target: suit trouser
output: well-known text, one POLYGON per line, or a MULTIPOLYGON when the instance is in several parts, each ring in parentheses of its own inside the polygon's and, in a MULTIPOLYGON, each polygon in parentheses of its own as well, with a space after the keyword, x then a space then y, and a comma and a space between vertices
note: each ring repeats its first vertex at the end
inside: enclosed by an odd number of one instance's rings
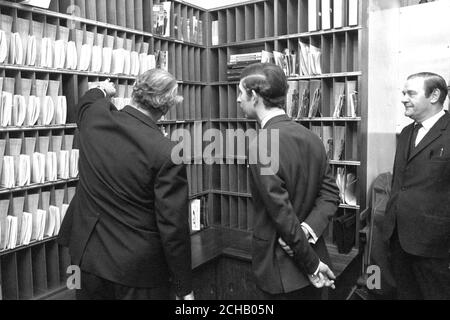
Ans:
POLYGON ((392 270, 397 286, 397 296, 399 300, 450 300, 450 258, 444 259, 430 258, 411 255, 404 251, 400 244, 397 231, 396 229, 391 239, 392 270))
POLYGON ((83 271, 81 273, 81 289, 76 291, 76 299, 79 300, 170 300, 170 288, 169 284, 166 286, 154 288, 137 288, 124 286, 99 277, 83 271))

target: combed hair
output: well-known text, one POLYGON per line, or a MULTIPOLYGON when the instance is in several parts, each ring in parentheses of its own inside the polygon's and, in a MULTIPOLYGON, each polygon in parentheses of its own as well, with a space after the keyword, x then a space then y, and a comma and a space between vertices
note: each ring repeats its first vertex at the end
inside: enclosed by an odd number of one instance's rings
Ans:
POLYGON ((178 86, 175 78, 169 73, 161 69, 151 69, 137 77, 133 90, 132 97, 134 101, 140 104, 145 108, 149 110, 154 109, 160 109, 165 114, 169 108, 183 101, 182 97, 177 95, 178 86))
POLYGON ((261 96, 267 108, 280 108, 284 110, 286 109, 286 97, 288 90, 288 84, 286 76, 282 69, 278 66, 268 63, 257 63, 249 66, 244 69, 241 75, 242 84, 248 95, 251 96, 253 91, 254 91, 261 96))
POLYGON ((435 89, 440 89, 439 103, 444 104, 445 101, 448 94, 447 84, 443 77, 437 74, 429 72, 421 72, 419 73, 413 74, 408 77, 408 80, 419 78, 424 78, 424 86, 425 96, 428 98, 435 89))

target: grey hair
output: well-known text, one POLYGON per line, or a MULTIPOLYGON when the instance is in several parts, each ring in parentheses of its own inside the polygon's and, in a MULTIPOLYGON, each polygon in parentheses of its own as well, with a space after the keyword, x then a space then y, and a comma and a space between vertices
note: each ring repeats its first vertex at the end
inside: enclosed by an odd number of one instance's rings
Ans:
POLYGON ((149 110, 152 109, 159 109, 164 114, 173 106, 182 102, 183 101, 183 97, 177 95, 178 86, 175 78, 169 73, 161 69, 151 69, 137 77, 133 90, 132 97, 134 101, 140 104, 145 108, 149 110))

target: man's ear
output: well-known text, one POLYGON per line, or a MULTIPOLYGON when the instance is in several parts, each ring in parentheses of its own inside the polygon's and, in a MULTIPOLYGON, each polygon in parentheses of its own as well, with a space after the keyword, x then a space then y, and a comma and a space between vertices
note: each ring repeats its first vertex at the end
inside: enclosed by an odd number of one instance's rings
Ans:
POLYGON ((257 104, 259 101, 259 96, 253 89, 252 92, 252 99, 255 104, 257 104))
POLYGON ((437 89, 434 89, 430 96, 431 100, 431 103, 437 103, 439 100, 441 94, 441 90, 436 88, 437 89))

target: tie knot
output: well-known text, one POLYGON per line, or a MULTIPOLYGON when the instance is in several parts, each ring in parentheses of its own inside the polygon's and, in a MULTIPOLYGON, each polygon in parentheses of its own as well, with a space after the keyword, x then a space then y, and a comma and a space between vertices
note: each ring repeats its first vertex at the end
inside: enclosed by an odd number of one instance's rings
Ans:
POLYGON ((424 126, 420 123, 415 123, 414 125, 414 129, 417 130, 418 130, 424 126))

